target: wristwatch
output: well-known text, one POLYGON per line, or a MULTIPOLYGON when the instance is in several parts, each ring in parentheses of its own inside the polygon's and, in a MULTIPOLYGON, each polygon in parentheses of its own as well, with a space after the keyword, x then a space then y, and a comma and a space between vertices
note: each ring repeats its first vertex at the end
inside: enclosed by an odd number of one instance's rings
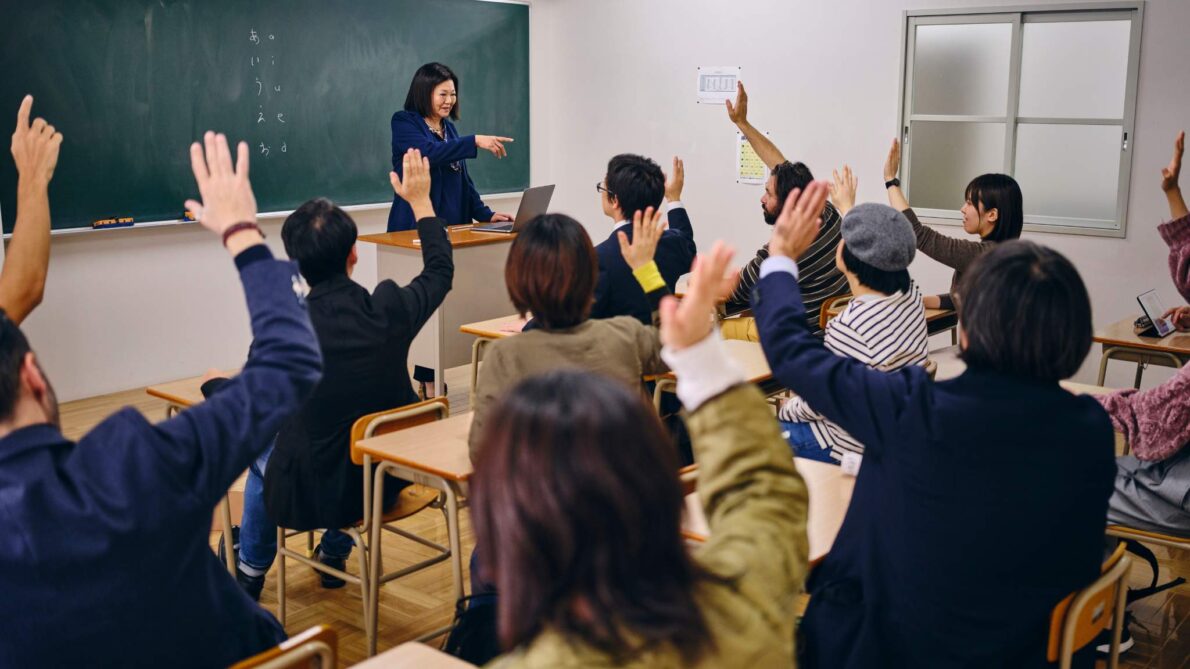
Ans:
POLYGON ((900 187, 901 183, 898 177, 894 177, 894 178, 885 182, 886 189, 896 186, 896 187, 900 187))

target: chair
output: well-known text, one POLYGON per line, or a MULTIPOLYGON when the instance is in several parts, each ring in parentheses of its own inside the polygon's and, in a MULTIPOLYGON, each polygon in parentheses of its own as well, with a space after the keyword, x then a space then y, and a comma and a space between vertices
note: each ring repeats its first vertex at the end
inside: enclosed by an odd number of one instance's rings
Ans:
POLYGON ((1075 652, 1093 642, 1102 630, 1112 627, 1112 635, 1108 665, 1109 669, 1117 669, 1119 660, 1119 646, 1123 629, 1124 609, 1127 592, 1126 580, 1131 564, 1130 558, 1125 555, 1125 545, 1120 543, 1102 566, 1102 574, 1096 581, 1068 596, 1056 605, 1051 615, 1047 655, 1048 662, 1060 662, 1061 669, 1069 669, 1075 652))
POLYGON ((1108 525, 1106 533, 1109 536, 1121 539, 1130 539, 1138 542, 1158 545, 1185 550, 1190 550, 1190 537, 1175 536, 1147 530, 1143 530, 1121 525, 1108 525))
POLYGON ((852 300, 854 296, 849 294, 828 298, 822 305, 819 315, 819 330, 825 330, 828 321, 841 313, 847 304, 852 300))
POLYGON ((415 483, 401 491, 396 503, 382 514, 380 521, 383 529, 430 548, 437 552, 434 556, 386 575, 375 569, 376 582, 372 582, 370 563, 382 564, 381 542, 377 541, 375 546, 370 546, 364 537, 368 535, 374 511, 372 469, 372 459, 356 447, 361 440, 445 418, 449 415, 449 401, 442 396, 414 404, 363 416, 354 423, 351 433, 351 462, 363 466, 363 518, 352 526, 341 530, 353 538, 359 569, 359 576, 329 567, 314 558, 313 531, 292 531, 278 526, 278 618, 284 627, 286 619, 286 558, 291 558, 320 572, 332 575, 361 587, 364 625, 366 632, 369 656, 375 654, 376 644, 379 585, 410 574, 445 560, 450 556, 450 550, 444 546, 392 525, 395 521, 410 517, 428 507, 442 508, 437 491, 415 483), (308 544, 303 554, 286 547, 285 539, 305 532, 308 544))
POLYGON ((232 665, 231 669, 277 669, 301 667, 305 668, 332 669, 337 665, 337 633, 327 625, 318 625, 290 638, 277 646, 232 665))

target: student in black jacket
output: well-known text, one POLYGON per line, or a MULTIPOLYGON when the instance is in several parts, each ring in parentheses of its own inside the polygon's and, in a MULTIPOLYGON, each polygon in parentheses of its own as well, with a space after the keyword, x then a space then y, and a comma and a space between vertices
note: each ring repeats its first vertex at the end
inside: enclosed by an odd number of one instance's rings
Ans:
MULTIPOLYGON (((296 530, 326 529, 317 553, 325 564, 342 570, 353 545, 349 536, 337 530, 362 518, 362 468, 350 461, 350 430, 355 420, 364 415, 417 401, 406 369, 409 344, 451 289, 454 268, 451 248, 442 220, 436 218, 429 197, 430 182, 428 161, 413 149, 404 157, 404 182, 394 174, 390 176, 395 193, 410 203, 418 221, 424 265, 422 273, 402 288, 390 280, 382 281, 371 294, 349 277, 356 260, 356 227, 350 216, 324 199, 313 200, 299 207, 286 221, 282 230, 283 243, 311 287, 306 300, 325 363, 324 378, 302 410, 280 428, 273 450, 252 467, 246 488, 237 576, 249 594, 258 597, 265 575, 275 556, 276 524, 296 530)), ((343 580, 320 573, 323 587, 342 587, 343 580)), ((388 485, 385 490, 393 501, 402 486, 388 485)))

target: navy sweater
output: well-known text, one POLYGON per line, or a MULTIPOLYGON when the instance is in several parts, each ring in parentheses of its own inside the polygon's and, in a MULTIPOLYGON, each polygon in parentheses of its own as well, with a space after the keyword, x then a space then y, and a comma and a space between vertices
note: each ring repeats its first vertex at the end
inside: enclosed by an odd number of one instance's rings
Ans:
POLYGON ((776 378, 867 446, 852 500, 834 546, 806 584, 811 597, 802 625, 802 667, 1044 667, 1049 614, 1059 599, 1097 578, 1104 553, 1105 516, 1114 478, 1114 436, 1108 416, 1092 397, 1071 395, 1056 383, 1039 382, 973 369, 953 380, 935 383, 916 365, 886 374, 830 352, 808 330, 797 282, 788 272, 775 272, 760 280, 751 299, 764 351, 776 378))
MULTIPOLYGON (((466 160, 477 158, 477 148, 474 135, 460 137, 453 124, 447 120, 443 121, 445 140, 439 138, 430 131, 425 122, 416 112, 398 111, 391 118, 393 170, 403 177, 403 157, 410 148, 418 149, 429 160, 431 169, 431 199, 435 213, 449 225, 471 224, 474 219, 485 223, 491 220, 493 213, 484 203, 476 190, 468 172, 466 160)), ((388 232, 414 229, 416 225, 411 206, 398 196, 394 196, 387 227, 388 232)))

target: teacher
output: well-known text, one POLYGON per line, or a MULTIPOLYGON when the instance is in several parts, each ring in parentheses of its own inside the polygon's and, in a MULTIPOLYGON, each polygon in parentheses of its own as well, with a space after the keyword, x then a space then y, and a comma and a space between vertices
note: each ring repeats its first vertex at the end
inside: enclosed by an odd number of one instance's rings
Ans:
MULTIPOLYGON (((461 138, 451 121, 458 119, 458 77, 446 66, 439 63, 428 63, 419 68, 412 79, 402 111, 396 112, 391 119, 393 168, 401 177, 403 157, 410 148, 417 148, 430 162, 432 182, 431 198, 436 214, 451 225, 468 224, 475 220, 483 222, 514 220, 507 214, 494 212, 484 204, 469 175, 465 161, 476 157, 479 148, 489 151, 498 158, 506 157, 505 142, 513 142, 512 138, 487 135, 469 135, 461 138)), ((394 197, 387 228, 389 232, 414 229, 416 225, 410 205, 399 197, 394 197)))

